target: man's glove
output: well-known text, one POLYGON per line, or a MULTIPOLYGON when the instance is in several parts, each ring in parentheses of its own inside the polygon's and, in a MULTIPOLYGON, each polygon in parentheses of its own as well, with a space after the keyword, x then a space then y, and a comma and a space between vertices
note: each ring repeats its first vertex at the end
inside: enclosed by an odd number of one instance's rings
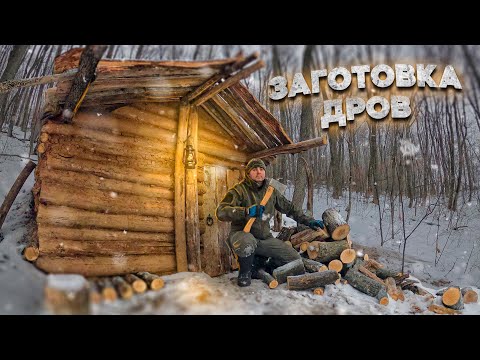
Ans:
POLYGON ((261 205, 253 205, 247 208, 247 215, 250 217, 259 217, 261 218, 265 209, 265 206, 261 205))
POLYGON ((314 230, 320 229, 318 228, 324 229, 324 225, 323 221, 319 220, 313 220, 309 222, 309 227, 314 230))

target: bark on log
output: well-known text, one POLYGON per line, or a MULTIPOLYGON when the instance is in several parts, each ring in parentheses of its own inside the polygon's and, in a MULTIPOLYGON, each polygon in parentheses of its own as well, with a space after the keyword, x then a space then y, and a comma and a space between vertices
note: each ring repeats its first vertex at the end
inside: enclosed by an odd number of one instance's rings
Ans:
POLYGON ((0 230, 12 205, 23 185, 33 170, 36 166, 36 164, 30 160, 18 176, 13 185, 6 196, 0 208, 0 230))
POLYGON ((282 227, 278 235, 277 234, 277 238, 283 241, 289 241, 293 244, 290 240, 295 230, 295 227, 282 227))
POLYGON ((332 239, 337 240, 342 240, 346 238, 350 231, 350 226, 346 222, 338 211, 332 208, 328 208, 330 209, 326 209, 322 215, 322 219, 328 232, 332 238, 332 239))
POLYGON ((90 278, 88 282, 89 282, 89 295, 90 303, 93 304, 98 304, 102 302, 102 297, 101 292, 97 284, 93 278, 90 278))
POLYGON ((240 170, 245 168, 245 163, 241 162, 236 162, 224 157, 219 154, 213 155, 202 153, 204 157, 205 164, 212 165, 218 165, 223 166, 229 169, 238 169, 240 170))
POLYGON ((339 276, 337 272, 333 270, 327 270, 327 271, 312 273, 308 273, 303 275, 293 276, 287 276, 287 288, 290 290, 303 290, 307 289, 316 288, 330 284, 334 284, 339 278, 339 276))
POLYGON ((111 302, 117 300, 118 296, 117 291, 116 291, 114 286, 110 279, 106 277, 99 277, 101 278, 96 278, 96 283, 101 292, 104 301, 111 302))
POLYGON ((261 280, 266 284, 268 285, 270 289, 273 289, 277 287, 278 285, 278 281, 271 275, 263 269, 260 269, 256 270, 256 278, 257 278, 261 280))
POLYGON ((379 278, 384 279, 388 278, 389 277, 398 278, 401 274, 400 272, 389 269, 384 267, 382 268, 375 269, 374 272, 379 278))
POLYGON ((323 263, 327 263, 334 259, 338 259, 343 251, 348 247, 347 240, 340 240, 342 241, 326 242, 315 242, 314 247, 318 249, 317 252, 317 256, 312 259, 323 263))
POLYGON ((96 74, 96 69, 97 65, 107 48, 107 45, 88 45, 83 52, 81 56, 78 71, 75 75, 73 81, 70 91, 65 101, 65 105, 62 114, 63 121, 69 124, 77 111, 90 84, 90 83, 94 81, 96 74))
POLYGON ((87 280, 82 276, 74 274, 69 274, 57 275, 51 274, 47 276, 47 281, 45 289, 45 306, 52 314, 73 315, 88 314, 90 301, 89 296, 89 286, 87 280))
POLYGON ((124 280, 131 285, 131 286, 136 293, 144 293, 147 289, 147 285, 145 281, 141 279, 137 276, 133 274, 127 274, 125 275, 124 276, 124 280))
POLYGON ((455 315, 461 314, 461 312, 450 308, 446 308, 446 307, 434 304, 431 304, 428 308, 428 310, 438 314, 442 314, 455 315))
POLYGON ((465 287, 461 289, 462 294, 464 303, 466 304, 469 303, 477 303, 478 301, 478 295, 476 291, 469 287, 465 287))
POLYGON ((52 226, 69 227, 99 228, 126 231, 153 232, 173 233, 175 231, 173 219, 169 218, 148 216, 130 215, 117 215, 103 214, 71 208, 63 206, 48 206, 40 205, 38 210, 37 221, 39 225, 47 224, 52 226))
POLYGON ((294 247, 298 245, 303 242, 322 241, 323 241, 328 238, 328 234, 327 234, 322 230, 321 229, 316 231, 311 229, 310 229, 303 231, 294 235, 292 235, 290 241, 294 247))
POLYGON ((381 284, 374 280, 368 277, 356 270, 351 269, 346 273, 345 278, 349 284, 358 290, 370 296, 374 297, 378 300, 380 304, 384 305, 388 305, 388 296, 385 284, 381 284))
POLYGON ((302 259, 298 259, 281 266, 277 268, 273 271, 273 277, 277 280, 279 284, 285 283, 287 281, 287 277, 290 276, 298 275, 306 273, 305 272, 305 267, 304 267, 302 259))
POLYGON ((249 155, 249 159, 254 158, 262 158, 274 155, 276 156, 282 154, 293 154, 307 150, 315 147, 322 146, 327 144, 326 137, 323 136, 293 144, 289 144, 277 147, 256 152, 249 155))
POLYGON ((131 286, 120 276, 116 276, 112 277, 112 282, 115 287, 117 291, 120 295, 122 299, 130 299, 133 295, 133 290, 131 286))
POLYGON ((328 270, 328 267, 325 265, 317 261, 305 258, 302 258, 303 263, 306 271, 310 273, 319 272, 328 270))
POLYGON ((455 310, 460 310, 464 308, 464 304, 462 295, 461 291, 459 287, 449 287, 442 296, 442 302, 446 307, 451 308, 455 310))
POLYGON ((86 276, 98 276, 119 275, 129 273, 134 273, 142 270, 146 270, 160 274, 175 273, 176 259, 174 255, 140 255, 110 256, 85 256, 65 257, 42 255, 41 253, 35 264, 39 268, 49 273, 77 273, 86 276))
POLYGON ((151 290, 158 290, 164 287, 165 283, 163 279, 159 276, 148 272, 140 272, 136 274, 136 275, 145 281, 151 290))
POLYGON ((383 285, 384 284, 385 284, 383 280, 378 277, 373 273, 369 270, 367 269, 363 266, 359 266, 358 269, 358 271, 375 281, 383 285))

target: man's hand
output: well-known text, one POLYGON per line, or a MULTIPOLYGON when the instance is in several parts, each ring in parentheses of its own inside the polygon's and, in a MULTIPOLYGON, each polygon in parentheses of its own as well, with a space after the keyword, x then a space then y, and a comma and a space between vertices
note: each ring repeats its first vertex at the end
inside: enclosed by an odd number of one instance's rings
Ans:
POLYGON ((320 227, 320 229, 324 229, 324 225, 323 221, 319 220, 313 220, 309 222, 309 227, 314 230, 318 230, 320 227))
POLYGON ((265 206, 261 205, 254 205, 247 208, 247 215, 250 217, 254 217, 261 218, 265 209, 265 206))

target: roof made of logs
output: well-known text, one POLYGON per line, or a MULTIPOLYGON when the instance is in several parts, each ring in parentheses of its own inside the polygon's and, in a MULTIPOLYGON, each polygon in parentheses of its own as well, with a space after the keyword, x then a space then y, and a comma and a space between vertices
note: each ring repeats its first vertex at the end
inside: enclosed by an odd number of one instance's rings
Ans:
MULTIPOLYGON (((252 153, 284 145, 292 144, 292 141, 275 117, 267 111, 257 99, 239 81, 265 65, 261 60, 256 61, 257 53, 246 57, 241 55, 227 59, 207 61, 186 61, 102 60, 98 63, 96 77, 82 103, 82 107, 117 106, 138 102, 165 102, 184 101, 200 106, 213 118, 235 139, 239 139, 247 146, 247 151, 252 153), (252 65, 245 67, 254 60, 252 65)), ((58 82, 55 96, 61 104, 70 90, 75 70, 78 66, 82 49, 73 49, 56 58, 54 68, 56 74, 72 71, 72 77, 58 82)))

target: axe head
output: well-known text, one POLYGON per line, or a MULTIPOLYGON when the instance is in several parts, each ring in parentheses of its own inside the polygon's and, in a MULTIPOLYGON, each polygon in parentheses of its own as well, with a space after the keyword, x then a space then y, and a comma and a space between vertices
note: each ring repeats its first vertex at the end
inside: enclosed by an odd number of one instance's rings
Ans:
POLYGON ((287 186, 279 182, 279 181, 272 178, 270 178, 268 184, 268 186, 270 186, 274 188, 282 194, 284 194, 285 190, 286 190, 287 186))

